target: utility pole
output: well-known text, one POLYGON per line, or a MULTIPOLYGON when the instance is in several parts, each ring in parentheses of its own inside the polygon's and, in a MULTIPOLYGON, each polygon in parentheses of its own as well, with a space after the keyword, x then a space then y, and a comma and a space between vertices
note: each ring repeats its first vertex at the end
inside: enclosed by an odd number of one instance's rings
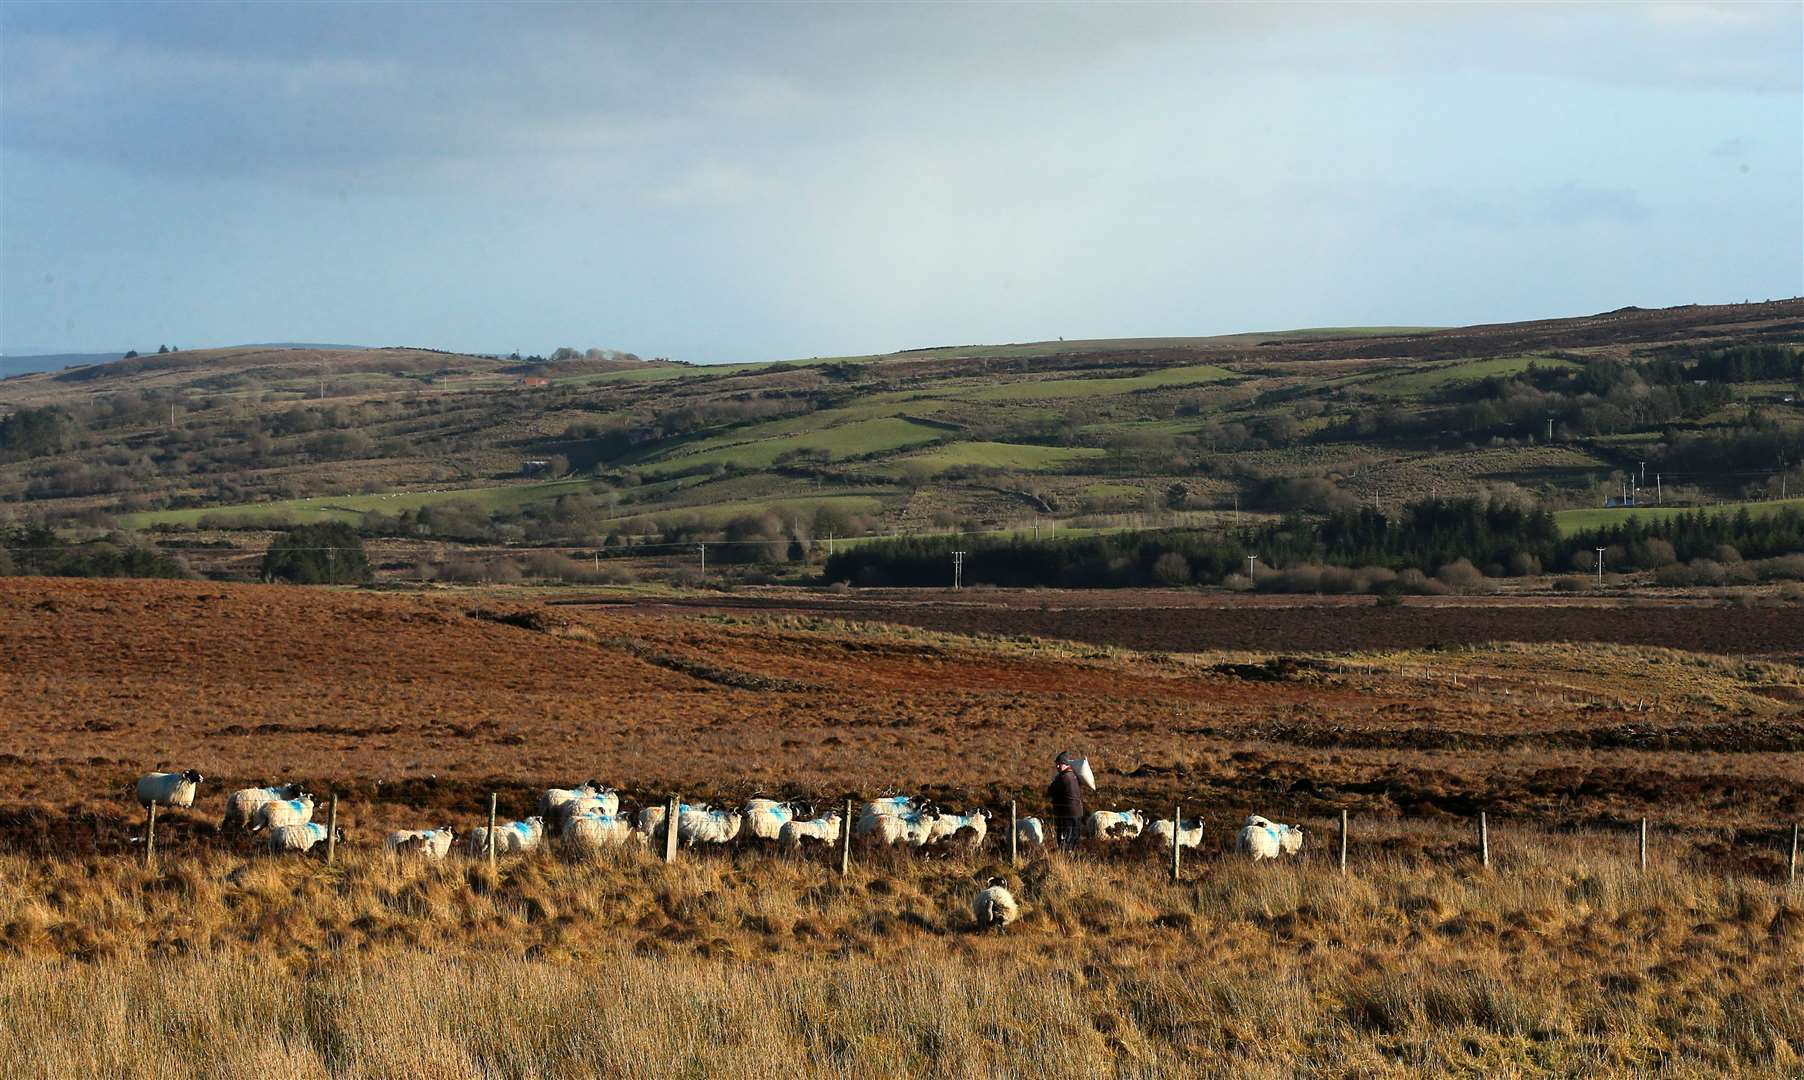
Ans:
POLYGON ((1642 461, 1638 463, 1640 467, 1639 482, 1641 483, 1645 483, 1645 470, 1646 462, 1642 461))
POLYGON ((834 553, 834 547, 835 533, 830 530, 828 540, 828 550, 830 558, 834 553))
POLYGON ((704 576, 706 571, 705 550, 705 542, 698 544, 698 548, 700 560, 700 571, 704 576))
POLYGON ((1605 547, 1599 547, 1595 549, 1597 554, 1597 575, 1600 585, 1603 579, 1604 557, 1605 547))
POLYGON ((1547 420, 1547 437, 1546 441, 1550 444, 1553 440, 1553 418, 1549 417, 1547 420))
POLYGON ((1247 558, 1249 568, 1248 573, 1249 582, 1254 578, 1254 564, 1258 557, 1255 555, 1249 555, 1247 558))
POLYGON ((1656 489, 1657 505, 1663 505, 1663 490, 1661 482, 1661 475, 1658 471, 1656 474, 1656 489))
POLYGON ((955 591, 961 588, 962 584, 962 567, 966 552, 962 551, 952 551, 954 567, 954 574, 953 587, 955 591))

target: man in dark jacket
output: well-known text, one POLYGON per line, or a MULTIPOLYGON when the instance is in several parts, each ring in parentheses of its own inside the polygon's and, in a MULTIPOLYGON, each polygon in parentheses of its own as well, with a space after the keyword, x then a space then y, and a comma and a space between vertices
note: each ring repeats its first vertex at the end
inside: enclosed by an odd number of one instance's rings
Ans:
POLYGON ((1078 844, 1084 811, 1081 780, 1073 768, 1080 759, 1070 752, 1061 752, 1055 759, 1056 773, 1047 791, 1058 846, 1065 851, 1074 850, 1078 844))

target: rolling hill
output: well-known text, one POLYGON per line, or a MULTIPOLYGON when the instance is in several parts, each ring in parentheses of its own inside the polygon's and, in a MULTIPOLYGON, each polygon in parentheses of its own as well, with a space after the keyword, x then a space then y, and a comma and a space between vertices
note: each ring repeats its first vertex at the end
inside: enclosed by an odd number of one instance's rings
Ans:
POLYGON ((1804 336, 1804 300, 1617 312, 1579 318, 1455 328, 1332 328, 1200 338, 1156 338, 937 347, 870 356, 711 366, 605 358, 539 364, 419 349, 247 347, 188 351, 18 376, 0 382, 0 516, 88 527, 265 529, 286 522, 341 520, 384 535, 581 544, 888 533, 955 528, 1002 529, 1048 519, 1091 528, 1304 511, 1511 487, 1556 510, 1595 507, 1646 460, 1663 471, 1668 505, 1764 498, 1801 456, 1779 457, 1804 428, 1793 366, 1804 336), (1777 377, 1694 379, 1697 364, 1777 349, 1777 377), (1776 441, 1770 462, 1722 451, 1747 431, 1776 441))

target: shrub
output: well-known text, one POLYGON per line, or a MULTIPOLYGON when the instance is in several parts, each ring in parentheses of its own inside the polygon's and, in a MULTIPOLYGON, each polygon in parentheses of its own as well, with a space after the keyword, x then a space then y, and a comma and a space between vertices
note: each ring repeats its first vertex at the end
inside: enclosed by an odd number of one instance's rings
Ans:
POLYGON ((361 539, 352 527, 342 522, 297 526, 277 539, 265 554, 260 571, 266 579, 302 584, 339 584, 368 582, 372 575, 371 566, 364 551, 361 539))
POLYGON ((1458 559, 1439 568, 1435 577, 1450 588, 1460 591, 1475 591, 1483 587, 1486 579, 1483 574, 1466 559, 1458 559))
POLYGON ((1568 593, 1586 592, 1592 589, 1594 585, 1594 579, 1584 575, 1569 575, 1559 577, 1554 581, 1553 586, 1556 591, 1568 593))
POLYGON ((1158 557, 1154 564, 1153 571, 1154 576, 1160 584, 1173 587, 1187 584, 1191 579, 1190 562, 1179 552, 1166 552, 1158 557))

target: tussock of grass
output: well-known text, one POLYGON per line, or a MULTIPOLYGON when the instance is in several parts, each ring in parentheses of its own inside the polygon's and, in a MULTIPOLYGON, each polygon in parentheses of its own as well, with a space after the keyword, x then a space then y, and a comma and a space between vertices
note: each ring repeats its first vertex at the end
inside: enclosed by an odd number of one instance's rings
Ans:
POLYGON ((1323 862, 1255 866, 1234 860, 1208 861, 1174 884, 1150 860, 1038 859, 1013 872, 975 856, 932 861, 863 855, 845 879, 821 861, 764 856, 694 858, 671 867, 632 851, 567 862, 547 853, 504 864, 498 881, 465 862, 402 865, 359 852, 332 869, 308 860, 214 856, 151 870, 124 860, 0 860, 0 1055, 17 1075, 275 1074, 284 1076, 827 1075, 1639 1075, 1796 1074, 1804 1041, 1804 906, 1768 882, 1700 874, 1660 861, 1646 876, 1578 839, 1516 838, 1500 870, 1378 858, 1343 877, 1323 862), (1005 872, 1025 910, 1005 935, 973 932, 966 905, 981 878, 1005 872))

